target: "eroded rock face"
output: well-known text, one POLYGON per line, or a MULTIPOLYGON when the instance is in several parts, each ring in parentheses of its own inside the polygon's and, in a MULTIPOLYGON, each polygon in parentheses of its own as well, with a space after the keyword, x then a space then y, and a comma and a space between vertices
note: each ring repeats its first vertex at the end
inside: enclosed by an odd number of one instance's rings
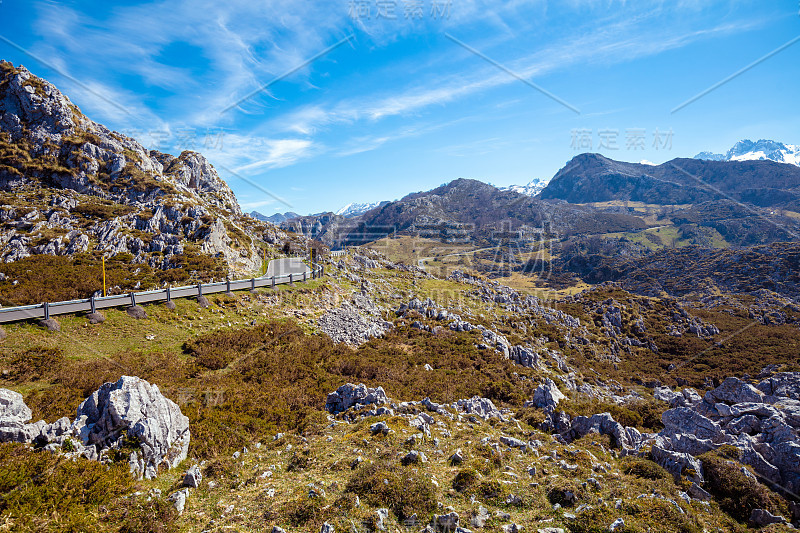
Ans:
POLYGON ((32 416, 32 412, 24 402, 21 394, 17 392, 6 389, 0 389, 0 441, 5 442, 30 442, 38 435, 41 430, 41 424, 28 424, 32 416))
POLYGON ((85 445, 92 444, 101 449, 120 447, 125 435, 138 441, 142 452, 134 452, 137 456, 131 458, 132 470, 140 476, 150 479, 156 476, 160 467, 173 468, 186 458, 190 439, 189 422, 176 404, 162 395, 157 386, 136 377, 124 376, 115 383, 106 383, 79 406, 73 428, 85 445))
POLYGON ((325 409, 332 414, 337 414, 343 412, 352 407, 360 408, 369 405, 384 405, 390 403, 383 387, 369 388, 362 384, 357 385, 349 383, 339 387, 335 392, 328 394, 325 409))

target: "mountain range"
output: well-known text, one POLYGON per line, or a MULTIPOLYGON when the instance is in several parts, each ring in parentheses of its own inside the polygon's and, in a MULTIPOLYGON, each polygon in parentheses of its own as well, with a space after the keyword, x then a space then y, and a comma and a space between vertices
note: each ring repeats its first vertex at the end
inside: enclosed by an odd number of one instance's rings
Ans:
POLYGON ((771 140, 759 140, 755 142, 746 139, 738 142, 725 154, 718 154, 710 152, 701 152, 694 157, 698 159, 721 161, 771 160, 777 162, 796 165, 800 166, 800 145, 791 145, 771 140))

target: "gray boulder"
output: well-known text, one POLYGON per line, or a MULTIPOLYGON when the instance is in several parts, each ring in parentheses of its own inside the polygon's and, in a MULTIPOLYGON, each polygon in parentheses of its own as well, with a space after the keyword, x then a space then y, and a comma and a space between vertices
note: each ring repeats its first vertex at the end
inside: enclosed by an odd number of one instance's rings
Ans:
POLYGON ((93 445, 101 452, 105 449, 119 447, 126 435, 139 443, 141 451, 131 454, 131 468, 134 473, 149 479, 155 478, 160 467, 173 468, 186 458, 190 440, 189 421, 176 404, 162 395, 157 387, 137 377, 123 376, 115 383, 106 383, 83 402, 77 410, 77 416, 72 428, 73 432, 79 436, 84 445, 93 445))
POLYGON ((11 442, 30 443, 40 434, 41 430, 46 424, 42 421, 32 424, 28 423, 31 419, 32 413, 29 407, 24 403, 22 395, 17 392, 6 389, 0 389, 0 442, 11 442))
POLYGON ((186 487, 195 488, 199 487, 200 483, 202 480, 202 474, 198 465, 192 465, 186 473, 184 477, 183 484, 186 487))
POLYGON ((341 386, 334 392, 328 394, 325 409, 332 414, 337 414, 345 411, 353 407, 359 408, 369 405, 384 405, 389 403, 389 399, 382 387, 372 388, 368 388, 363 384, 356 385, 349 383, 341 386))
POLYGON ((550 378, 546 378, 544 382, 538 386, 534 393, 533 399, 529 402, 524 403, 526 407, 531 406, 544 409, 553 409, 558 406, 559 401, 563 400, 567 397, 560 391, 556 385, 550 378))
POLYGON ((734 404, 746 402, 763 402, 763 393, 751 385, 735 377, 729 377, 718 387, 706 393, 704 398, 706 402, 712 405, 717 403, 734 404))
POLYGON ((457 401, 456 404, 457 409, 467 414, 473 414, 485 420, 492 418, 497 418, 504 422, 506 420, 490 399, 475 396, 470 399, 462 399, 457 401))
POLYGON ((773 524, 780 524, 784 525, 788 523, 785 518, 781 516, 776 516, 764 509, 753 509, 750 518, 750 522, 757 527, 764 527, 773 524))
POLYGON ((800 400, 800 372, 784 372, 775 374, 769 378, 761 382, 757 385, 757 389, 768 396, 775 396, 789 398, 796 400, 800 400))

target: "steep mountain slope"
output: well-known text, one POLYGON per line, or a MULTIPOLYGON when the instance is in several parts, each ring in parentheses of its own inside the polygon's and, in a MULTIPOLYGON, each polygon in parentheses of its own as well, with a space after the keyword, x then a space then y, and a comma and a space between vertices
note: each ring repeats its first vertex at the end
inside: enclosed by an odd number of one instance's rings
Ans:
POLYGON ((613 200, 632 201, 663 205, 688 204, 724 199, 740 201, 764 207, 777 207, 800 210, 800 168, 771 161, 715 161, 695 159, 677 159, 655 166, 614 161, 599 154, 580 154, 558 172, 541 194, 541 199, 559 199, 574 203, 604 202, 613 200))
POLYGON ((746 139, 738 142, 725 154, 717 154, 710 152, 702 152, 696 155, 694 159, 700 159, 718 161, 772 160, 773 161, 800 166, 800 145, 790 145, 771 140, 759 140, 755 142, 746 139))
POLYGON ((51 84, 31 74, 27 69, 0 61, 0 261, 15 262, 32 255, 74 256, 85 253, 95 259, 130 254, 130 262, 161 270, 186 267, 189 263, 211 260, 219 263, 224 271, 235 273, 253 272, 262 266, 260 248, 273 244, 280 245, 290 237, 274 227, 244 216, 233 192, 201 154, 185 150, 178 157, 144 148, 140 143, 90 120, 51 84))

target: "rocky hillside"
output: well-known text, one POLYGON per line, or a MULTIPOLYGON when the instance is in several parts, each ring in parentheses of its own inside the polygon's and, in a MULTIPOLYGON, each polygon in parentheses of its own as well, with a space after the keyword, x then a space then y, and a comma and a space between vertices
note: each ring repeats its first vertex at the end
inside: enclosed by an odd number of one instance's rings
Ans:
POLYGON ((724 295, 700 303, 633 295, 609 283, 557 300, 545 300, 465 272, 439 279, 365 249, 353 249, 326 266, 327 277, 271 290, 209 295, 207 308, 187 299, 147 306, 147 318, 136 319, 121 310, 108 310, 104 324, 88 324, 85 316, 63 317, 61 331, 51 333, 33 324, 11 324, 0 344, 0 440, 0 451, 0 510, 8 530, 139 531, 292 531, 407 530, 443 533, 450 531, 623 532, 782 531, 798 519, 800 373, 796 356, 798 309, 776 295, 724 295))
POLYGON ((130 262, 159 270, 177 269, 202 256, 219 262, 223 271, 237 274, 254 272, 261 268, 263 250, 282 247, 290 237, 273 226, 243 215, 235 196, 210 163, 199 153, 187 151, 175 156, 144 148, 136 141, 92 121, 50 83, 31 74, 27 69, 0 61, 0 260, 9 264, 35 255, 74 256, 81 254, 113 256, 131 255, 130 262))

